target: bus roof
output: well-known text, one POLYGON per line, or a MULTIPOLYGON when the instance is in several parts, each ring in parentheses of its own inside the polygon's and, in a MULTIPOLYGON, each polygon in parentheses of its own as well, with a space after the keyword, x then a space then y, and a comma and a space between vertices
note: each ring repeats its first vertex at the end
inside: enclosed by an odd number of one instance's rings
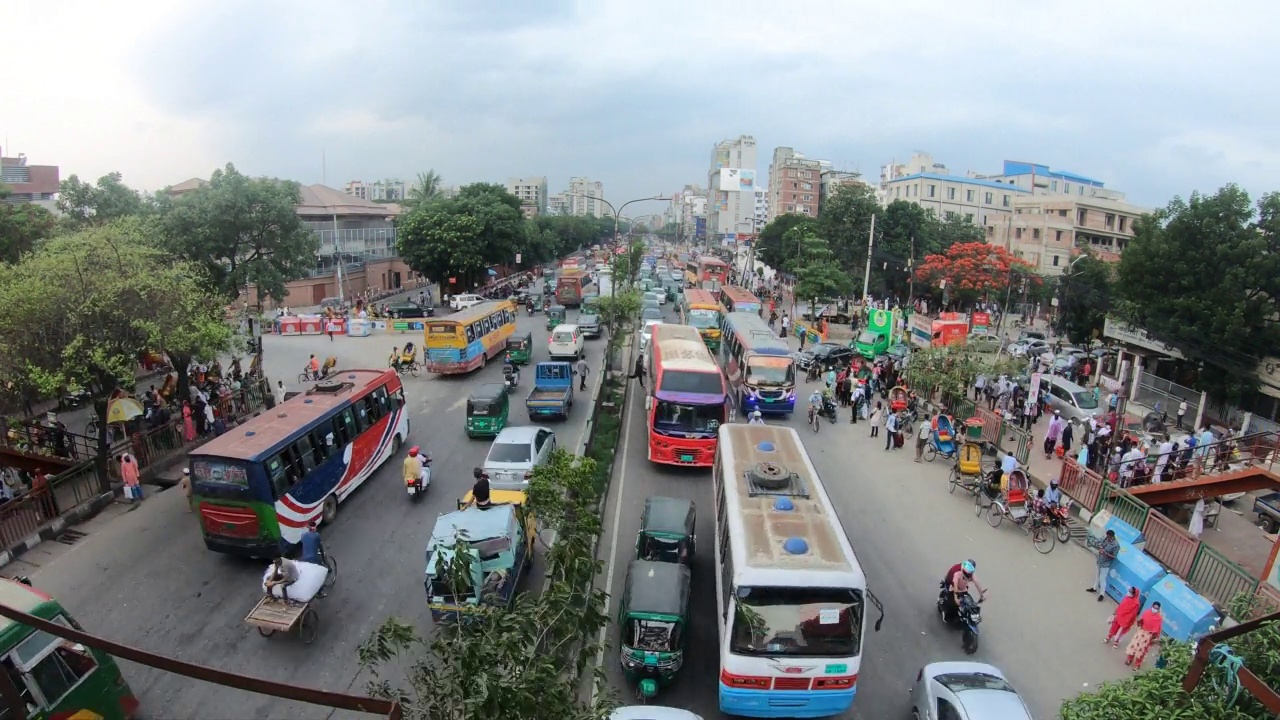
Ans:
POLYGON ((560 279, 578 277, 586 275, 587 273, 585 269, 577 268, 565 268, 560 275, 560 279))
POLYGON ((725 324, 727 331, 733 334, 746 351, 766 355, 791 356, 790 347, 767 324, 758 314, 750 312, 732 312, 725 315, 725 324))
POLYGON ((706 346, 698 330, 690 326, 673 324, 658 324, 653 327, 653 341, 656 353, 655 358, 655 366, 667 370, 702 371, 719 374, 719 369, 706 346))
POLYGON ((302 428, 359 398, 388 378, 396 378, 394 370, 357 369, 340 371, 330 377, 343 385, 342 389, 336 392, 325 392, 317 389, 323 382, 229 431, 192 451, 190 456, 212 456, 229 459, 254 461, 302 428))
POLYGON ((698 260, 699 265, 726 266, 728 264, 718 258, 710 256, 702 256, 698 260))
MULTIPOLYGON (((51 597, 42 592, 17 581, 7 578, 0 578, 0 603, 19 611, 50 620, 56 615, 58 607, 51 597)), ((7 618, 0 617, 0 648, 9 648, 21 638, 29 634, 30 628, 7 618), (15 629, 19 631, 16 638, 9 636, 15 629)))
POLYGON ((684 290, 684 304, 691 307, 700 306, 707 306, 719 309, 719 304, 709 290, 698 288, 689 288, 684 290))
POLYGON ((865 578, 847 538, 796 431, 786 426, 735 424, 721 424, 719 431, 719 447, 731 533, 740 539, 733 546, 735 574, 746 569, 760 572, 758 577, 745 579, 743 585, 787 584, 788 575, 796 572, 815 571, 841 574, 841 580, 856 588, 865 587, 865 578), (765 489, 750 479, 760 466, 766 463, 792 475, 791 483, 782 490, 765 489))
POLYGON ((757 304, 761 302, 753 293, 744 288, 737 286, 728 285, 721 288, 721 292, 735 302, 753 302, 757 304))
POLYGON ((481 303, 455 313, 445 318, 430 318, 425 320, 427 325, 451 324, 466 325, 483 318, 500 309, 508 309, 515 313, 515 305, 508 300, 500 300, 481 303))

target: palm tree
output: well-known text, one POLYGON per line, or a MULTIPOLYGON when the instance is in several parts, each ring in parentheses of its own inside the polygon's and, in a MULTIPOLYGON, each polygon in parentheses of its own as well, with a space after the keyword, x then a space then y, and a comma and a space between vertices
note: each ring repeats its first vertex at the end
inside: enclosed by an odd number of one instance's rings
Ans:
POLYGON ((441 178, 433 169, 426 172, 418 174, 416 184, 408 193, 409 204, 415 206, 431 202, 441 197, 441 178))

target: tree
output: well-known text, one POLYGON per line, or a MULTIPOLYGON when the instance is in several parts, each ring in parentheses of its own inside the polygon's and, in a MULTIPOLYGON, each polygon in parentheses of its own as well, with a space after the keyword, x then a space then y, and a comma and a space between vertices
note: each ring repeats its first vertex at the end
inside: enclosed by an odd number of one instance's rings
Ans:
MULTIPOLYGON (((473 607, 472 622, 437 627, 430 640, 421 640, 411 625, 392 617, 359 648, 360 665, 374 674, 368 690, 374 696, 402 699, 408 720, 603 720, 616 702, 601 674, 596 675, 597 697, 591 704, 579 699, 579 674, 603 647, 599 643, 600 630, 607 623, 602 590, 589 590, 589 581, 602 567, 592 554, 602 526, 596 505, 600 496, 595 461, 555 449, 548 464, 535 468, 529 487, 527 506, 543 530, 555 529, 557 539, 547 552, 547 583, 536 597, 529 593, 519 595, 512 608, 483 604, 473 607), (409 688, 398 688, 384 676, 385 666, 395 662, 394 677, 406 677, 409 688)), ((449 573, 464 585, 467 553, 457 545, 452 556, 463 560, 449 564, 449 573)))
POLYGON ((1257 388, 1256 368, 1259 361, 1280 345, 1280 194, 1264 195, 1255 208, 1245 190, 1230 184, 1212 195, 1193 194, 1189 200, 1175 198, 1167 207, 1140 219, 1118 265, 1116 290, 1122 302, 1120 313, 1157 339, 1179 350, 1189 360, 1206 365, 1195 384, 1218 400, 1238 403, 1257 388))
POLYGON ((982 242, 986 239, 982 228, 964 218, 959 212, 948 212, 942 220, 937 222, 935 231, 936 237, 936 248, 933 252, 943 252, 954 244, 982 242))
POLYGON ((846 295, 852 288, 852 281, 848 274, 840 269, 827 242, 802 226, 798 226, 787 233, 783 241, 797 243, 800 248, 800 255, 797 261, 795 295, 800 298, 815 300, 831 299, 846 295))
POLYGON ((224 299, 224 305, 238 297, 250 284, 254 285, 259 299, 266 297, 278 302, 286 298, 286 283, 306 276, 314 267, 319 244, 317 235, 307 228, 297 214, 297 206, 301 200, 300 188, 296 182, 267 178, 249 178, 229 164, 213 172, 208 183, 175 199, 163 212, 165 247, 178 256, 201 266, 212 290, 224 299))
POLYGON ((862 273, 867 259, 867 246, 871 228, 872 215, 884 216, 872 187, 861 184, 839 186, 826 201, 817 220, 819 236, 827 240, 838 266, 847 273, 862 273))
POLYGON ((51 397, 74 385, 91 390, 99 427, 96 467, 104 490, 107 486, 107 394, 117 387, 132 388, 140 355, 146 352, 175 350, 211 356, 230 347, 231 328, 222 315, 222 303, 200 283, 200 267, 176 260, 158 248, 156 223, 150 219, 126 218, 46 242, 0 277, 0 380, 20 388, 33 388, 51 397))
POLYGON ((978 374, 988 370, 989 365, 974 354, 957 347, 932 347, 913 350, 907 369, 908 381, 922 398, 932 401, 937 393, 942 398, 965 397, 968 389, 978 374))
POLYGON ((149 209, 148 204, 139 192, 123 184, 121 172, 113 172, 99 178, 94 186, 82 181, 74 174, 60 183, 57 207, 64 216, 63 220, 67 228, 73 230, 82 228, 88 225, 107 223, 117 219, 146 213, 149 209))
POLYGON ((818 232, 815 220, 806 215, 795 213, 788 213, 776 217, 761 230, 755 244, 757 258, 770 267, 781 270, 789 268, 796 256, 798 249, 795 243, 784 241, 784 237, 794 228, 802 226, 808 231, 818 232))
POLYGON ((433 169, 418 174, 415 185, 409 190, 405 205, 416 207, 433 202, 442 198, 442 179, 433 169))
POLYGON ((1067 335, 1072 343, 1084 347, 1101 336, 1107 312, 1111 310, 1111 301, 1113 269, 1112 265, 1087 254, 1074 261, 1058 280, 1057 295, 1059 304, 1057 317, 1054 324, 1056 332, 1067 335))
POLYGON ((7 186, 0 184, 0 263, 16 263, 22 255, 33 250, 37 243, 52 236, 56 226, 56 217, 44 207, 30 203, 9 204, 3 201, 9 196, 11 191, 7 186))
POLYGON ((972 302, 987 293, 1007 293, 1021 273, 1032 283, 1040 282, 1039 277, 1031 273, 1032 266, 1001 247, 980 242, 955 244, 942 253, 926 256, 916 273, 916 280, 936 288, 945 283, 945 291, 953 298, 966 302, 972 302))
POLYGON ((910 270, 913 265, 918 267, 922 259, 941 250, 937 237, 938 222, 933 212, 917 204, 898 199, 889 203, 877 221, 877 245, 873 251, 872 275, 878 279, 877 285, 887 293, 906 297, 910 278, 910 270))
POLYGON ((528 241, 528 227, 521 211, 519 199, 498 185, 479 183, 463 187, 456 197, 419 205, 398 225, 397 246, 401 255, 414 270, 436 280, 459 279, 456 287, 471 288, 490 265, 512 263, 517 253, 522 252, 528 241))

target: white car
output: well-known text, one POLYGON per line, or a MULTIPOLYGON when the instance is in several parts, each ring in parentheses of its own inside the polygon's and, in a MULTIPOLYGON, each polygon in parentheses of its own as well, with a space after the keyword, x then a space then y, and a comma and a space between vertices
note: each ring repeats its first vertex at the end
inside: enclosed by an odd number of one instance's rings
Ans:
POLYGON ((554 328, 548 342, 549 355, 552 360, 568 358, 577 359, 583 356, 585 349, 585 340, 584 335, 577 324, 562 324, 554 328))
POLYGON ((657 292, 651 291, 644 293, 642 302, 654 301, 660 306, 665 304, 666 300, 666 296, 665 292, 657 292))
POLYGON ((526 490, 534 468, 546 463, 557 444, 554 432, 549 428, 538 426, 508 426, 502 430, 494 440, 481 469, 489 475, 491 490, 526 490))
POLYGON ((972 662, 938 662, 924 666, 919 672, 911 694, 913 720, 1032 720, 1031 712, 1000 670, 988 664, 972 662))
POLYGON ((468 308, 486 301, 484 297, 473 294, 458 294, 450 297, 449 305, 452 310, 456 311, 468 308))
POLYGON ((640 349, 642 353, 646 350, 652 337, 653 327, 658 324, 664 324, 659 320, 646 320, 644 325, 640 331, 640 349))
POLYGON ((662 706, 649 705, 620 707, 611 713, 608 720, 702 720, 701 716, 682 709, 662 706))

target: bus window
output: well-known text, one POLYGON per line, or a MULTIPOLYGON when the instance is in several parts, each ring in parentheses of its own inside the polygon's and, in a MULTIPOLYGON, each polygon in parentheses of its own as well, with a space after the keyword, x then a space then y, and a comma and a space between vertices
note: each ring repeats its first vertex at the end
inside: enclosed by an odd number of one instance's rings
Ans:
POLYGON ((402 408, 405 404, 405 398, 403 388, 401 388, 392 393, 393 403, 393 407, 397 409, 402 408))
POLYGON ((374 420, 368 416, 368 410, 366 404, 362 401, 358 401, 352 405, 356 412, 357 424, 361 432, 372 426, 374 420))
POLYGON ((383 386, 376 389, 372 394, 379 409, 380 417, 387 415, 391 410, 389 397, 386 387, 383 386))
POLYGON ((345 408, 334 418, 334 422, 338 440, 344 447, 352 442, 353 438, 358 435, 358 431, 355 426, 354 414, 350 408, 345 408))
POLYGON ((287 470, 287 463, 284 457, 283 452, 267 460, 265 466, 267 473, 274 491, 274 497, 278 499, 286 494, 291 486, 287 470))
POLYGON ((359 401, 363 413, 367 420, 370 427, 379 421, 383 415, 381 409, 372 396, 367 396, 359 401))
MULTIPOLYGON (((27 713, 23 717, 33 716, 38 708, 30 687, 23 675, 18 671, 10 657, 5 657, 0 663, 3 667, 3 671, 8 675, 12 683, 18 690, 27 709, 27 713)), ((11 708, 6 704, 0 711, 0 720, 8 720, 15 717, 12 713, 11 708)))
MULTIPOLYGON (((98 666, 87 648, 61 638, 37 631, 17 646, 11 656, 17 668, 31 680, 44 701, 44 706, 48 708, 55 707, 61 699, 98 666)), ((55 620, 58 624, 67 625, 65 618, 59 616, 55 620)))
POLYGON ((321 465, 328 457, 330 453, 330 448, 332 437, 331 427, 321 427, 313 430, 310 434, 313 450, 313 457, 314 461, 317 466, 321 465))
POLYGON ((303 476, 308 475, 314 469, 316 465, 312 449, 311 439, 309 435, 305 434, 296 440, 293 445, 294 451, 300 462, 303 476))

